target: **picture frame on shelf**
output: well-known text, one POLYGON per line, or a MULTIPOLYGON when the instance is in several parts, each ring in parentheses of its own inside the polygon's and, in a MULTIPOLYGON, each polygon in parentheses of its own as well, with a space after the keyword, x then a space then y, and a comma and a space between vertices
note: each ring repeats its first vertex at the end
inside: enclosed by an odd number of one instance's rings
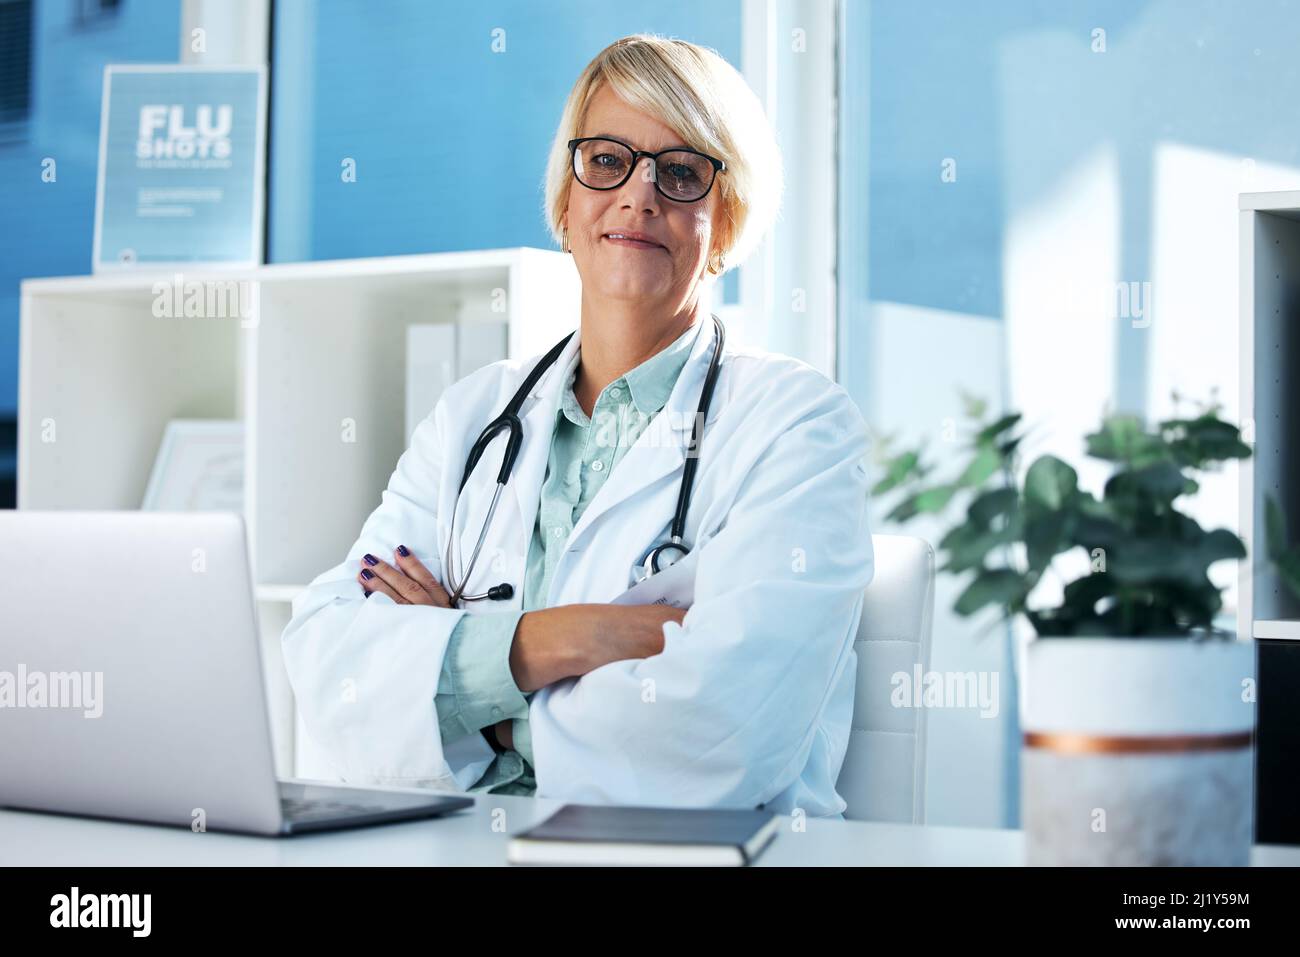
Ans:
POLYGON ((244 459, 244 424, 237 420, 172 419, 165 428, 141 506, 145 510, 176 511, 243 511, 244 459))

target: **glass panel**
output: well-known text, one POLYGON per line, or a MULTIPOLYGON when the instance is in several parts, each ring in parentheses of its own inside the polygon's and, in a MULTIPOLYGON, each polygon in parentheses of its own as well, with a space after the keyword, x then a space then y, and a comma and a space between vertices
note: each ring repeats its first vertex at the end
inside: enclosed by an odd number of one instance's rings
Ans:
POLYGON ((541 212, 541 190, 547 158, 567 93, 587 61, 614 38, 643 31, 679 36, 715 49, 735 65, 741 62, 741 1, 663 0, 646 8, 604 3, 539 4, 528 0, 470 4, 385 0, 383 16, 375 16, 374 4, 276 0, 274 14, 268 260, 277 262, 522 246, 556 249, 541 212), (465 143, 474 143, 473 163, 464 163, 465 143))
POLYGON ((86 20, 87 3, 0 2, 0 167, 0 257, 0 509, 15 506, 16 439, 19 341, 19 283, 22 278, 90 274, 91 264, 103 69, 107 63, 177 63, 180 41, 180 0, 154 0, 146 3, 94 4, 94 20, 86 20))

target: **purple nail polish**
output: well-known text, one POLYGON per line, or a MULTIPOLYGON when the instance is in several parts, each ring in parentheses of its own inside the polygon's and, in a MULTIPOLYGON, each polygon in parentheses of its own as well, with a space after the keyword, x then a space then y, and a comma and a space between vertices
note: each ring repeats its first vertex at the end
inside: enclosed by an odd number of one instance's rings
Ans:
POLYGON ((398 553, 403 557, 408 557, 410 554, 409 550, 403 545, 398 545, 398 553))
POLYGON ((373 573, 368 569, 363 569, 361 573, 363 580, 364 578, 367 582, 375 577, 373 573))
POLYGON ((378 564, 378 560, 371 554, 368 553, 363 556, 366 563, 373 566, 378 564))

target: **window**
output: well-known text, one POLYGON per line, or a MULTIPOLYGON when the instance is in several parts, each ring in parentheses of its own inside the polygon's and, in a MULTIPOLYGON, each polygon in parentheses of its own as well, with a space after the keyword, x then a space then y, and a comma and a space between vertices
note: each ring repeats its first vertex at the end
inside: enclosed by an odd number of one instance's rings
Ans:
POLYGON ((15 445, 18 384, 20 281, 27 277, 89 274, 95 201, 102 67, 109 62, 176 62, 181 14, 180 0, 162 0, 125 4, 112 0, 73 0, 45 3, 38 12, 32 0, 0 0, 0 219, 8 228, 0 232, 0 508, 12 508, 15 501, 15 445), (54 181, 42 177, 47 168, 58 175, 54 181))
MULTIPOLYGON (((491 4, 487 10, 468 4, 392 3, 391 16, 377 17, 366 4, 289 0, 273 4, 272 94, 269 138, 268 263, 520 246, 556 249, 543 219, 541 189, 548 149, 569 88, 589 59, 615 37, 644 30, 685 37, 715 48, 734 64, 740 64, 741 4, 737 1, 703 4, 695 0, 661 0, 649 13, 609 4, 491 4)), ((735 271, 724 277, 723 289, 735 296, 735 271)))

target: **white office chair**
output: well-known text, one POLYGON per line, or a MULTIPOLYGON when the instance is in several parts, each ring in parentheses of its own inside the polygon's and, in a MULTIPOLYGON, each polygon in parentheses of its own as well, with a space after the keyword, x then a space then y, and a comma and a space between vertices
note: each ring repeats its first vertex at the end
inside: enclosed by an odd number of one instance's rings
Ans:
POLYGON ((866 589, 863 610, 854 646, 857 657, 857 679, 852 726, 846 755, 836 788, 847 803, 844 818, 922 824, 925 816, 926 709, 891 706, 892 675, 903 671, 911 684, 914 666, 919 663, 924 674, 929 669, 934 599, 935 556, 933 548, 923 539, 908 536, 874 535, 875 576, 866 589))

